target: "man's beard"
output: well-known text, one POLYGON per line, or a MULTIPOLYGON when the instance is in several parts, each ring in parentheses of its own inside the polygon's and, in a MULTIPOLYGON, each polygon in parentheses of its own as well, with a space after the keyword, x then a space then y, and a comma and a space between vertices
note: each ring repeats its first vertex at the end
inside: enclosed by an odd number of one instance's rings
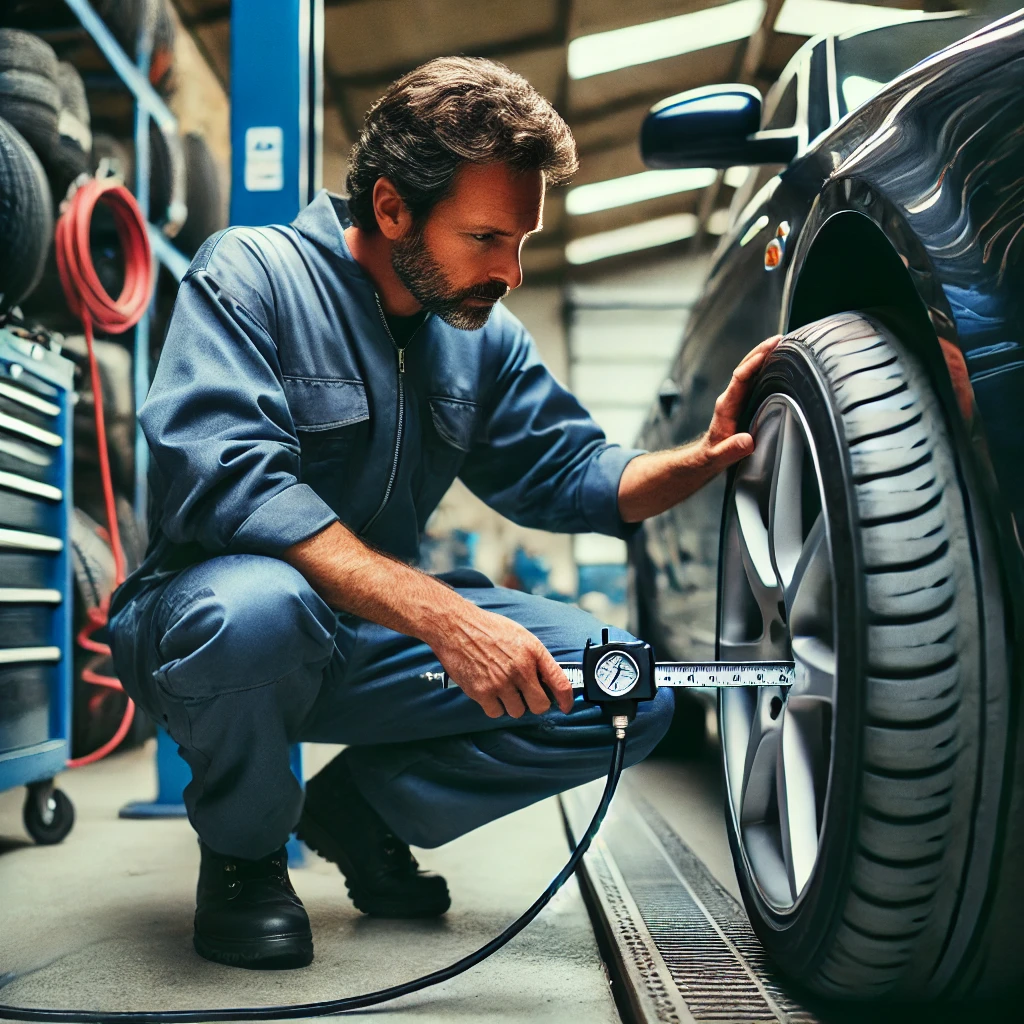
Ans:
POLYGON ((451 326, 466 331, 477 330, 485 325, 491 313, 491 306, 468 306, 464 303, 471 298, 494 300, 502 299, 510 289, 500 281, 491 281, 460 291, 453 290, 442 267, 428 250, 421 230, 415 227, 405 236, 392 244, 392 263, 398 277, 424 309, 435 314, 451 326))

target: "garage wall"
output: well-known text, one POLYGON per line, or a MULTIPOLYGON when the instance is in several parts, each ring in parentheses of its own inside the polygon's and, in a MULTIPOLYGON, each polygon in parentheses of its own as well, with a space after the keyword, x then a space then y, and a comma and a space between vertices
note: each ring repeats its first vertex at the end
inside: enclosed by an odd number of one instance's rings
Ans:
MULTIPOLYGON (((632 447, 680 344, 691 309, 698 296, 709 266, 709 257, 679 256, 591 278, 587 283, 567 286, 566 296, 567 341, 571 386, 613 442, 632 447)), ((574 558, 579 565, 623 565, 627 556, 624 542, 598 535, 581 535, 574 542, 574 558)))

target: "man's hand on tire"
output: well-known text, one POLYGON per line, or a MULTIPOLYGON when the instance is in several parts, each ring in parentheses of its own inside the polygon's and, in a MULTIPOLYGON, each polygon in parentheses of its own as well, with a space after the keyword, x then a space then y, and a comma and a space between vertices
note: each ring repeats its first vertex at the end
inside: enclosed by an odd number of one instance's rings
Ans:
POLYGON ((709 429, 702 439, 703 456, 717 473, 752 453, 754 449, 754 442, 750 433, 738 431, 738 421, 743 412, 757 376, 768 357, 780 342, 782 335, 777 335, 765 340, 749 352, 736 368, 726 389, 716 400, 715 409, 709 429))
POLYGON ((446 672, 466 694, 479 704, 487 716, 495 719, 505 713, 514 718, 520 718, 528 710, 537 715, 549 710, 553 698, 564 713, 571 711, 573 699, 571 684, 550 653, 534 635, 517 623, 500 615, 482 610, 467 602, 459 615, 449 615, 443 635, 429 643, 446 672))

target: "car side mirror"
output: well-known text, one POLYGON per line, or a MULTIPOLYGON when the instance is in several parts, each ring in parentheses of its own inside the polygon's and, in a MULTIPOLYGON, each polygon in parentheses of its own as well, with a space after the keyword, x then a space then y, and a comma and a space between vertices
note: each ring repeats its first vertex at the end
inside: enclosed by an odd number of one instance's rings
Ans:
POLYGON ((762 103, 757 89, 741 84, 700 87, 669 97, 652 107, 642 125, 640 140, 642 158, 647 166, 657 169, 691 167, 727 168, 732 166, 790 162, 797 153, 798 137, 794 129, 760 130, 762 103))
POLYGON ((669 378, 664 381, 659 390, 658 399, 662 417, 670 420, 681 398, 681 393, 677 384, 669 378))

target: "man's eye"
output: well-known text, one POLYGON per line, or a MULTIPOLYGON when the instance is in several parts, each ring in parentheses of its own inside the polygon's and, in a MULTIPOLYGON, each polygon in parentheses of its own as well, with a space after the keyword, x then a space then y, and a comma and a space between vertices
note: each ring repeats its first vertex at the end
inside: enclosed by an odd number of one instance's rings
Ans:
POLYGON ((484 233, 482 234, 472 234, 471 238, 472 237, 476 240, 481 242, 490 241, 494 237, 492 233, 484 233))

